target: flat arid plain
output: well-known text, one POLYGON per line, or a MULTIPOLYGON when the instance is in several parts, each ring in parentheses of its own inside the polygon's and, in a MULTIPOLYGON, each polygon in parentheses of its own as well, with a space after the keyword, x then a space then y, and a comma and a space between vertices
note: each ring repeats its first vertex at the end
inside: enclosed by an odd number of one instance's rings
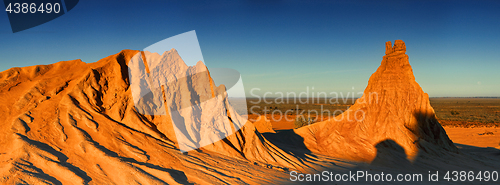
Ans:
POLYGON ((499 131, 499 99, 473 98, 430 98, 416 81, 406 50, 406 45, 402 40, 386 41, 382 61, 372 61, 380 65, 370 78, 362 96, 356 99, 341 99, 337 102, 325 102, 308 99, 286 104, 248 99, 247 110, 243 111, 232 102, 225 84, 216 85, 206 65, 201 61, 192 66, 186 65, 175 48, 163 53, 152 53, 148 51, 124 50, 93 63, 85 63, 80 60, 63 61, 52 64, 9 69, 0 73, 0 176, 0 183, 5 184, 279 184, 301 183, 350 184, 426 184, 433 182, 441 184, 498 183, 500 162, 499 131), (313 109, 315 114, 303 115, 313 109))
MULTIPOLYGON (((500 98, 471 98, 451 97, 449 98, 429 98, 431 104, 435 111, 440 124, 441 124, 450 138, 454 143, 479 147, 488 147, 500 149, 500 98)), ((250 121, 255 122, 262 118, 259 117, 264 115, 274 131, 281 131, 294 129, 297 118, 302 116, 306 118, 310 116, 312 120, 310 124, 331 118, 348 109, 356 99, 348 98, 338 98, 336 103, 330 103, 330 98, 326 98, 307 99, 279 99, 278 103, 275 98, 267 98, 265 103, 263 99, 251 98, 247 98, 247 109, 250 110, 248 114, 250 121), (283 113, 287 111, 286 117, 277 113, 273 114, 276 109, 283 113), (323 110, 322 114, 318 114, 319 110, 323 110), (307 114, 310 109, 312 114, 307 114), (298 106, 299 110, 296 110, 298 106)))

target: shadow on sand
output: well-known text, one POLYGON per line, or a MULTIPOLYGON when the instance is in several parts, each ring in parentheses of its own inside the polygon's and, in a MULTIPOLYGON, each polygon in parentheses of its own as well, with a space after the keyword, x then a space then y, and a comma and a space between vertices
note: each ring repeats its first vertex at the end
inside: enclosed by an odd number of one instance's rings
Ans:
MULTIPOLYGON (((335 174, 345 174, 350 172, 354 173, 363 172, 366 176, 355 182, 335 182, 342 184, 400 184, 404 183, 415 184, 428 184, 434 182, 429 175, 438 174, 436 184, 467 184, 472 182, 461 182, 444 179, 445 174, 455 171, 472 171, 476 173, 480 171, 488 171, 490 172, 497 171, 500 164, 500 150, 495 148, 484 148, 466 145, 454 144, 457 148, 459 152, 442 149, 437 152, 434 150, 429 153, 422 150, 421 149, 413 160, 409 160, 403 147, 391 139, 386 139, 376 144, 375 147, 377 151, 375 157, 371 162, 365 163, 352 161, 352 162, 340 159, 332 159, 333 166, 324 166, 303 173, 320 174, 326 170, 335 174), (374 181, 381 173, 386 174, 390 174, 391 182, 387 182, 374 181), (367 178, 366 174, 372 174, 367 178), (398 177, 399 174, 403 175, 398 177)), ((303 138, 295 133, 293 130, 283 130, 276 133, 268 133, 262 134, 265 138, 284 151, 303 160, 315 158, 321 158, 322 154, 315 154, 308 150, 303 143, 303 138)), ((478 180, 472 181, 481 184, 497 184, 500 179, 496 181, 480 182, 478 180)), ((307 182, 290 181, 290 183, 298 183, 302 184, 307 182)), ((314 184, 319 183, 315 180, 314 184)))
POLYGON ((263 136, 269 141, 276 146, 289 154, 294 156, 301 160, 303 160, 307 159, 311 157, 315 157, 315 155, 305 146, 303 138, 295 133, 293 129, 289 129, 291 130, 279 130, 275 132, 277 133, 262 133, 263 136))
POLYGON ((371 161, 370 165, 387 166, 407 167, 411 166, 411 162, 407 159, 407 156, 403 147, 398 144, 394 141, 389 139, 377 143, 375 147, 377 149, 377 153, 375 158, 371 161))

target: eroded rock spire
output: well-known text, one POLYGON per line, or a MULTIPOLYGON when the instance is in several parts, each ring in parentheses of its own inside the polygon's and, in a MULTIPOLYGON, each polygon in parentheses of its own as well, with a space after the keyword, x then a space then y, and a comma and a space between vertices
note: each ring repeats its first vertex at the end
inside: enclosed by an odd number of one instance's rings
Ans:
POLYGON ((406 46, 404 42, 401 40, 395 40, 395 43, 393 47, 391 41, 387 41, 386 44, 386 50, 385 54, 388 55, 395 53, 401 53, 405 54, 406 50, 406 46))
POLYGON ((382 143, 392 143, 403 148, 408 159, 413 161, 421 153, 439 153, 445 151, 457 152, 457 149, 448 137, 436 118, 434 111, 430 104, 428 94, 424 92, 415 79, 406 51, 405 43, 397 39, 393 47, 390 41, 386 43, 386 53, 379 68, 370 78, 362 97, 358 99, 352 107, 342 114, 329 120, 298 129, 296 133, 302 136, 307 147, 312 151, 317 151, 324 154, 336 157, 364 161, 372 161, 378 154, 380 146, 391 148, 398 147, 385 145, 382 143))

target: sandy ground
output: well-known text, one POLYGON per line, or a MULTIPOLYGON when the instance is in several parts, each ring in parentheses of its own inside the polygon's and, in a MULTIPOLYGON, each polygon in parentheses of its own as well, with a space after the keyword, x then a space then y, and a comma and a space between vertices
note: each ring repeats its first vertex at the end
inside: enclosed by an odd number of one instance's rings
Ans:
POLYGON ((495 148, 500 149, 500 128, 496 127, 471 128, 449 127, 444 127, 445 130, 450 139, 455 143, 460 144, 473 146, 480 147, 491 147, 495 148))
MULTIPOLYGON (((278 115, 274 115, 274 116, 267 114, 269 115, 266 115, 267 120, 269 120, 272 124, 272 128, 275 130, 285 130, 294 129, 294 122, 297 117, 296 115, 284 115, 282 116, 278 115)), ((248 117, 251 122, 255 122, 258 118, 260 116, 253 114, 248 115, 248 117)), ((329 119, 325 116, 324 118, 320 117, 317 118, 316 122, 318 122, 329 119)))
MULTIPOLYGON (((489 171, 498 170, 500 150, 499 144, 500 142, 500 128, 491 127, 489 128, 466 128, 444 127, 449 137, 460 150, 460 154, 450 154, 441 156, 424 154, 418 156, 416 160, 412 161, 391 157, 380 156, 378 160, 382 161, 381 165, 377 163, 361 163, 333 158, 314 153, 306 153, 305 161, 309 161, 315 165, 324 166, 324 169, 316 169, 316 173, 322 170, 327 170, 336 173, 342 173, 355 172, 360 170, 373 174, 379 173, 394 174, 421 174, 425 175, 423 181, 417 182, 413 181, 401 182, 394 181, 390 182, 342 182, 341 184, 425 184, 429 184, 428 173, 439 171, 440 176, 437 184, 495 184, 499 182, 487 182, 475 180, 471 182, 448 181, 443 178, 446 173, 454 170, 459 171, 489 171), (324 165, 330 163, 334 165, 330 165, 324 165)), ((290 144, 289 138, 283 137, 285 132, 292 132, 288 129, 293 129, 293 122, 279 121, 271 121, 275 130, 279 133, 265 135, 273 141, 278 141, 282 139, 283 145, 278 142, 274 143, 291 153, 300 154, 297 144, 290 144)), ((306 184, 316 184, 319 182, 294 182, 288 181, 289 183, 306 184)))
MULTIPOLYGON (((447 134, 452 141, 457 144, 473 146, 478 147, 490 147, 500 149, 500 128, 496 127, 487 127, 467 128, 457 127, 443 126, 447 134)), ((297 115, 288 115, 288 120, 283 118, 281 119, 276 115, 274 120, 268 114, 267 119, 271 121, 274 130, 286 130, 293 129, 294 125, 294 121, 297 115)), ((251 121, 255 120, 258 116, 250 114, 248 119, 251 121)))

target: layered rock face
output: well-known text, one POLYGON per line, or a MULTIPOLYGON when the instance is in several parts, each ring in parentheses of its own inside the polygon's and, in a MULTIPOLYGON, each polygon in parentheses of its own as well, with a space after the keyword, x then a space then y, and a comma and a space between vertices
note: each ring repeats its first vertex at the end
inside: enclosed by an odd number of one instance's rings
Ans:
POLYGON ((172 128, 175 132, 175 140, 182 152, 187 152, 211 144, 225 138, 239 130, 247 121, 235 113, 229 102, 224 84, 216 88, 206 66, 200 61, 194 66, 187 66, 180 57, 176 50, 173 49, 169 51, 165 51, 162 55, 145 51, 137 54, 133 57, 129 63, 129 73, 134 104, 138 112, 144 115, 165 115, 173 123, 172 128))
POLYGON ((191 184, 215 184, 224 182, 229 184, 258 183, 268 182, 268 173, 278 175, 275 170, 254 165, 248 166, 254 162, 294 168, 299 166, 298 160, 284 152, 264 139, 250 122, 241 123, 240 119, 228 104, 224 86, 215 87, 206 67, 201 63, 195 66, 186 66, 174 50, 160 55, 148 53, 152 61, 157 60, 168 60, 165 66, 151 65, 148 70, 161 72, 167 75, 179 77, 176 83, 165 89, 170 108, 177 111, 178 119, 190 119, 192 124, 187 124, 185 129, 189 131, 194 143, 199 144, 204 138, 196 138, 194 133, 204 133, 215 130, 232 130, 233 133, 226 138, 209 144, 199 150, 184 154, 180 152, 171 114, 158 115, 154 114, 144 114, 136 109, 135 104, 142 103, 155 110, 169 110, 141 100, 135 101, 130 83, 128 64, 140 51, 125 50, 94 63, 87 64, 79 60, 61 62, 49 65, 15 68, 0 73, 0 117, 2 117, 0 131, 0 184, 191 184), (239 120, 242 128, 236 129, 231 124, 223 125, 217 123, 233 123, 239 120), (183 109, 184 104, 191 106, 193 101, 198 105, 191 109, 183 109), (227 166, 248 170, 233 170, 227 166), (201 128, 198 123, 209 124, 201 128))
POLYGON ((258 117, 254 123, 253 123, 257 130, 261 133, 277 133, 273 130, 272 125, 272 123, 266 117, 262 115, 263 116, 258 117))
POLYGON ((263 138, 253 124, 242 117, 235 111, 229 102, 227 93, 224 85, 216 86, 206 66, 200 61, 194 66, 187 66, 181 58, 175 49, 165 52, 161 55, 145 51, 137 54, 128 63, 131 75, 131 83, 130 87, 141 92, 131 91, 135 106, 138 112, 144 115, 163 115, 167 118, 157 124, 159 131, 175 142, 176 146, 183 152, 194 150, 203 147, 202 150, 207 150, 238 158, 244 158, 249 160, 282 165, 288 167, 299 167, 299 162, 294 157, 287 154, 263 138), (137 80, 134 76, 146 75, 150 77, 137 80), (135 69, 143 63, 145 68, 139 67, 140 71, 135 69), (143 81, 148 84, 144 87, 136 88, 144 84, 143 81), (136 95, 145 94, 143 98, 136 95), (149 93, 153 95, 148 97, 149 93))
POLYGON ((413 161, 419 154, 426 153, 436 154, 444 151, 459 152, 453 144, 437 120, 433 109, 430 104, 428 94, 424 93, 422 89, 416 81, 408 59, 405 43, 397 39, 393 47, 390 41, 386 43, 386 53, 379 68, 369 79, 368 85, 363 94, 350 109, 335 118, 298 129, 296 133, 304 137, 305 143, 310 150, 336 157, 364 161, 372 161, 377 155, 378 147, 395 148, 399 147, 386 145, 398 145, 403 148, 408 159, 413 161))
MULTIPOLYGON (((289 180, 289 174, 278 172, 286 167, 304 171, 313 167, 305 161, 277 147, 264 138, 253 124, 241 118, 229 104, 225 86, 215 86, 206 66, 202 63, 187 67, 174 49, 162 54, 125 50, 94 63, 87 64, 79 60, 68 61, 47 65, 10 69, 0 73, 0 164, 0 184, 222 184, 263 184, 274 183, 275 176, 289 180), (152 80, 135 82, 128 77, 130 73, 153 76, 152 80), (183 143, 186 148, 202 148, 182 154, 179 140, 189 140, 183 143), (136 85, 149 87, 149 91, 131 91, 136 85), (227 137, 204 137, 213 132, 227 134, 227 137), (160 75, 168 76, 166 82, 153 82, 160 75), (144 65, 137 71, 129 71, 130 65, 144 65), (178 136, 176 129, 185 133, 184 138, 178 136), (175 120, 182 120, 183 125, 176 124, 175 120)), ((394 47, 389 41, 386 45, 387 51, 378 70, 372 75, 363 96, 346 112, 333 119, 297 129, 296 133, 303 137, 305 146, 312 151, 336 157, 365 161, 372 161, 382 148, 402 148, 410 160, 422 153, 439 154, 445 151, 458 152, 437 121, 427 96, 415 81, 403 41, 396 41, 394 47)), ((272 132, 268 122, 264 118, 258 129, 272 132)))

